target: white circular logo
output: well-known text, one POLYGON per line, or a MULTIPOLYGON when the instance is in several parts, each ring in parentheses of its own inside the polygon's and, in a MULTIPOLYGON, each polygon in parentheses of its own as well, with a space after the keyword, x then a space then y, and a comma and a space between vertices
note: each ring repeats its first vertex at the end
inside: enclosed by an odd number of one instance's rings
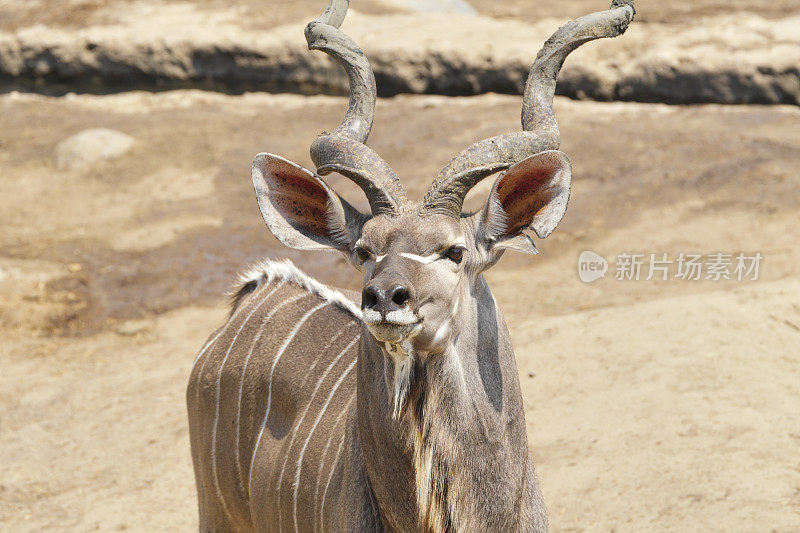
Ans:
POLYGON ((608 262, 600 255, 592 251, 582 251, 578 259, 578 273, 580 280, 586 283, 590 283, 604 277, 608 269, 608 262))

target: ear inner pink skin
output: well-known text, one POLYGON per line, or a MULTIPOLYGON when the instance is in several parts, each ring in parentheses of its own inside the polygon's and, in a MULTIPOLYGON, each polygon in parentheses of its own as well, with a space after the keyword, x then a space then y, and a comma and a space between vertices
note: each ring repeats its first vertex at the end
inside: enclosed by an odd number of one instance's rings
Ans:
POLYGON ((509 233, 530 225, 535 215, 547 206, 550 199, 554 196, 553 185, 547 182, 553 177, 548 169, 541 168, 534 172, 526 174, 516 174, 504 177, 498 185, 497 191, 499 199, 509 219, 509 233))
POLYGON ((319 185, 300 172, 291 173, 282 170, 266 177, 274 182, 269 184, 270 192, 270 200, 276 209, 284 214, 285 218, 290 219, 292 223, 317 235, 328 235, 328 229, 325 220, 328 198, 327 192, 319 185))
POLYGON ((509 168, 498 180, 495 186, 498 201, 506 217, 505 235, 511 235, 525 228, 532 227, 541 239, 549 235, 564 215, 568 198, 571 173, 569 161, 565 154, 557 151, 548 151, 530 157, 509 168))

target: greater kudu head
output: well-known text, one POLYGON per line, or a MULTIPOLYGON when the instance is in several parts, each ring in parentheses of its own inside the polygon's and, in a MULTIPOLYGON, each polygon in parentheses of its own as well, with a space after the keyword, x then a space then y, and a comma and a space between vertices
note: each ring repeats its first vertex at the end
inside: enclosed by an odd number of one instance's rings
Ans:
POLYGON ((394 171, 365 143, 371 128, 376 96, 375 78, 364 54, 350 38, 338 29, 345 16, 348 0, 332 0, 325 11, 305 28, 309 48, 324 51, 337 60, 349 75, 350 103, 342 123, 332 132, 320 135, 311 145, 311 156, 318 169, 315 173, 274 154, 262 153, 254 159, 252 175, 261 212, 272 233, 283 243, 295 249, 334 249, 344 254, 363 274, 362 315, 373 338, 386 346, 390 353, 403 352, 423 356, 442 352, 452 338, 460 333, 460 314, 481 291, 474 290, 482 272, 496 263, 506 250, 537 254, 533 241, 524 231, 531 230, 540 238, 548 237, 565 214, 570 191, 571 167, 567 155, 559 151, 560 137, 552 105, 557 76, 567 55, 583 43, 599 38, 617 36, 623 33, 634 16, 633 0, 614 0, 609 10, 584 16, 565 25, 546 41, 530 70, 524 91, 522 107, 522 131, 503 134, 477 142, 460 153, 437 175, 421 203, 409 201, 394 171), (362 187, 371 208, 371 214, 361 213, 345 201, 319 177, 336 171, 362 187), (499 172, 482 209, 469 215, 461 212, 465 196, 480 180, 499 172))

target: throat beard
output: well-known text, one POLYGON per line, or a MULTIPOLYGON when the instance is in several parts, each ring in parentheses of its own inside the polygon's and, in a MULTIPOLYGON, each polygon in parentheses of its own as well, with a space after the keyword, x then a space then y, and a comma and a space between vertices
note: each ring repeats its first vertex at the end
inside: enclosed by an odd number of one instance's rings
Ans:
POLYGON ((416 359, 410 343, 385 343, 384 348, 388 356, 384 360, 387 389, 390 393, 392 405, 392 417, 397 420, 406 407, 409 391, 413 383, 416 359))

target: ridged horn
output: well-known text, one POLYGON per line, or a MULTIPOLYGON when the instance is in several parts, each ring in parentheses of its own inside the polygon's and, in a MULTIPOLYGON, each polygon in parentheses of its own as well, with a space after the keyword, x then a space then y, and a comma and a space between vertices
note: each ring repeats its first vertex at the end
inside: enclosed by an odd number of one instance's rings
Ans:
POLYGON ((354 181, 365 193, 373 214, 390 213, 396 212, 408 200, 396 174, 380 156, 365 144, 372 127, 376 96, 376 86, 373 72, 365 55, 352 39, 339 29, 347 11, 349 0, 331 0, 324 12, 305 27, 305 35, 309 49, 323 51, 335 59, 346 71, 349 81, 350 94, 348 108, 340 124, 333 132, 320 134, 311 145, 310 154, 319 174, 324 175, 335 171, 354 181))
POLYGON ((610 9, 581 17, 568 23, 556 31, 544 44, 530 70, 524 89, 522 109, 522 131, 503 134, 476 142, 455 156, 446 167, 439 172, 423 199, 423 210, 430 213, 440 213, 460 218, 464 200, 469 190, 484 178, 539 152, 558 149, 560 142, 560 135, 553 108, 553 102, 558 74, 567 56, 582 44, 596 39, 616 37, 623 34, 633 19, 635 12, 633 0, 613 0, 610 9))

